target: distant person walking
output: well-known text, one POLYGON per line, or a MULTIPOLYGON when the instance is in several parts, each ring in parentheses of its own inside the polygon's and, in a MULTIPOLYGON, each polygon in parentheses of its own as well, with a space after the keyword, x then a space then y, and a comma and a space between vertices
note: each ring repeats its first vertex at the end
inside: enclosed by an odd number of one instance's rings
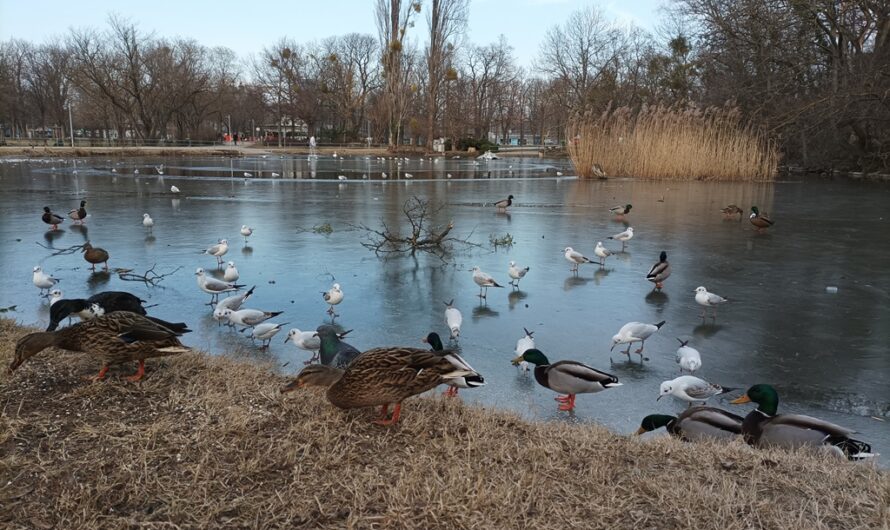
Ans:
POLYGON ((235 144, 237 147, 238 141, 238 134, 236 131, 233 135, 234 146, 235 144))

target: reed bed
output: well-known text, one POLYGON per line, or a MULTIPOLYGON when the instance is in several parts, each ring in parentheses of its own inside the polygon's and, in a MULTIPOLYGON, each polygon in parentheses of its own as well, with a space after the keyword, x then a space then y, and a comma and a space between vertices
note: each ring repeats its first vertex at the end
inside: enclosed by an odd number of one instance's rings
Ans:
POLYGON ((640 438, 619 435, 594 425, 565 422, 530 422, 512 414, 435 396, 407 400, 399 426, 388 428, 369 424, 377 411, 338 411, 314 390, 281 395, 278 388, 288 379, 251 360, 194 353, 148 361, 146 380, 134 385, 119 377, 132 371, 131 365, 111 373, 104 383, 90 383, 82 378, 94 374, 99 364, 87 355, 47 350, 9 375, 5 373, 16 340, 30 330, 0 318, 0 527, 5 529, 82 528, 232 529, 258 528, 541 528, 717 528, 724 530, 755 528, 886 528, 890 515, 890 481, 887 473, 870 466, 850 464, 814 454, 756 451, 740 443, 691 446, 663 436, 640 438))
POLYGON ((568 150, 578 175, 582 177, 600 176, 599 167, 608 176, 674 180, 772 181, 776 177, 779 155, 777 147, 760 129, 742 120, 738 109, 730 107, 712 107, 701 109, 695 107, 645 106, 637 112, 626 106, 608 109, 598 116, 588 113, 571 121, 567 129, 568 150))

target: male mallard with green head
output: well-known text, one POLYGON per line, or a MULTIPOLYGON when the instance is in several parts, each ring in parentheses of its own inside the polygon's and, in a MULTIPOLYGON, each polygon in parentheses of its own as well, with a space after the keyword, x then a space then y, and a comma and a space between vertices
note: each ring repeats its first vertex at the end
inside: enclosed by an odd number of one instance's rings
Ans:
POLYGON ((565 411, 573 411, 575 404, 576 394, 585 393, 596 393, 612 387, 621 386, 616 376, 598 370, 579 362, 568 360, 561 361, 551 364, 545 355, 539 349, 529 349, 511 361, 515 367, 524 361, 535 365, 534 374, 536 381, 542 386, 562 394, 555 399, 561 403, 558 410, 565 411))
POLYGON ((51 211, 50 207, 46 206, 43 209, 43 213, 41 218, 43 222, 51 226, 51 230, 55 231, 58 229, 58 225, 64 222, 64 218, 56 214, 51 211))
MULTIPOLYGON (((16 345, 14 358, 9 367, 10 374, 29 358, 49 347, 90 354, 103 359, 103 365, 96 379, 100 380, 104 378, 110 365, 133 361, 138 361, 138 371, 129 380, 138 382, 144 375, 144 361, 148 358, 172 355, 189 351, 177 338, 181 333, 163 326, 141 315, 124 311, 120 311, 99 316, 56 331, 31 333, 19 339, 16 345)), ((93 304, 97 311, 101 311, 97 304, 93 304)))
POLYGON ((69 218, 73 220, 75 224, 82 224, 87 216, 87 213, 85 208, 86 202, 85 200, 82 200, 79 207, 68 212, 69 218))
POLYGON ((701 441, 717 439, 731 439, 741 434, 742 417, 715 407, 697 406, 686 409, 678 416, 655 414, 644 417, 639 428, 636 432, 636 436, 664 427, 673 436, 686 441, 701 441))
POLYGON ((764 213, 762 214, 757 206, 752 206, 751 209, 752 212, 749 217, 751 224, 758 228, 759 231, 762 231, 772 226, 775 223, 764 213))
POLYGON ((771 386, 766 384, 758 384, 749 388, 745 394, 729 403, 738 404, 754 402, 758 407, 747 415, 742 424, 742 434, 749 445, 760 447, 772 446, 788 448, 796 448, 805 446, 826 448, 839 456, 843 456, 850 460, 860 460, 874 457, 869 444, 850 437, 855 431, 810 416, 787 414, 777 415, 779 399, 777 391, 771 386))
POLYGON ((317 386, 326 388, 326 397, 336 408, 347 409, 381 406, 381 417, 374 422, 381 425, 392 425, 398 422, 402 400, 434 388, 453 379, 479 375, 454 352, 435 352, 409 347, 372 348, 358 356, 345 369, 315 364, 305 367, 294 380, 281 389, 283 393, 307 386, 317 386), (389 404, 395 405, 391 419, 387 419, 389 404))

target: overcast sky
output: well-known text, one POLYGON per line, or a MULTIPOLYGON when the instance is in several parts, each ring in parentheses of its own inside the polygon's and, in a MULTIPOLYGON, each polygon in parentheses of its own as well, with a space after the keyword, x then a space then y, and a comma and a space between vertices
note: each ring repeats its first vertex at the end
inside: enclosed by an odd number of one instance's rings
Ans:
MULTIPOLYGON (((147 1, 75 0, 42 0, 36 3, 25 0, 0 0, 0 40, 15 38, 38 42, 66 33, 69 28, 104 27, 109 13, 117 13, 137 23, 143 31, 154 31, 157 35, 190 37, 207 46, 228 46, 244 58, 283 36, 288 36, 300 43, 353 32, 376 34, 373 12, 374 0, 334 0, 326 2, 263 0, 259 1, 151 0, 147 1)), ((503 33, 514 49, 518 65, 529 67, 548 28, 564 22, 573 11, 591 4, 599 6, 608 17, 620 23, 631 23, 650 31, 656 28, 659 8, 669 0, 470 0, 469 39, 478 45, 493 42, 503 33)), ((426 19, 421 19, 414 29, 414 38, 421 42, 426 19)))

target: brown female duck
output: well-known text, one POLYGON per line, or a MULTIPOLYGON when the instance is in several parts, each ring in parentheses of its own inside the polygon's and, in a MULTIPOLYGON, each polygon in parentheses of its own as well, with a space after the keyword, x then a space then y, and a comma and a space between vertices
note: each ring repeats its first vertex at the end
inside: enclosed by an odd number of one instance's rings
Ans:
POLYGON ((104 263, 104 270, 108 270, 107 262, 110 256, 106 250, 97 247, 93 247, 88 240, 82 247, 82 251, 84 254, 84 259, 92 265, 91 270, 95 271, 96 264, 104 263))
POLYGON ((144 360, 148 358, 173 355, 190 351, 176 339, 181 333, 169 329, 141 315, 124 311, 119 311, 94 318, 56 331, 31 333, 19 339, 16 345, 14 358, 9 367, 9 373, 13 371, 29 358, 47 348, 51 347, 94 355, 102 359, 103 365, 95 380, 102 380, 111 365, 134 361, 138 361, 138 371, 129 380, 138 382, 144 375, 144 360))
POLYGON ((318 386, 327 388, 326 397, 336 407, 346 409, 381 406, 381 417, 374 422, 381 425, 393 425, 398 421, 403 400, 431 389, 450 380, 478 374, 456 353, 446 351, 438 352, 406 347, 389 347, 368 350, 353 360, 345 370, 329 366, 315 364, 305 367, 298 375, 296 379, 281 389, 282 393, 308 386, 318 386), (387 419, 388 406, 395 403, 392 417, 387 419))

